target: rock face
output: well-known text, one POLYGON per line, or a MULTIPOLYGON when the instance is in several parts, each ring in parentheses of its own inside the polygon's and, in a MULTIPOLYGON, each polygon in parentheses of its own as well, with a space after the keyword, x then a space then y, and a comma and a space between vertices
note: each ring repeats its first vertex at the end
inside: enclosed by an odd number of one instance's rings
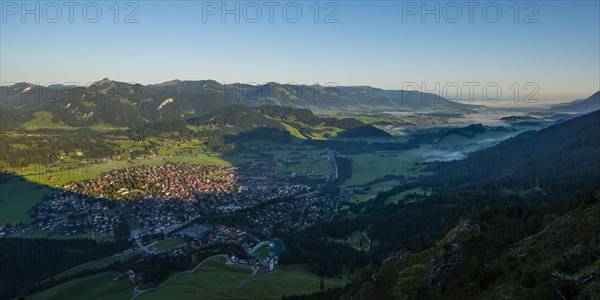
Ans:
POLYGON ((174 99, 173 98, 169 98, 167 99, 161 103, 158 107, 158 109, 162 109, 165 106, 169 104, 174 102, 174 99))
POLYGON ((505 244, 488 235, 485 228, 472 219, 464 218, 441 239, 430 248, 422 252, 414 253, 404 250, 395 251, 382 261, 379 267, 374 269, 370 278, 345 295, 345 299, 600 299, 600 225, 600 191, 579 196, 579 207, 556 218, 537 233, 510 245, 505 244))
POLYGON ((457 227, 447 235, 447 240, 438 244, 438 249, 434 251, 433 255, 429 257, 429 268, 425 276, 428 286, 438 291, 443 291, 447 283, 452 277, 468 254, 471 246, 470 242, 474 234, 481 234, 480 226, 469 219, 462 219, 457 227))

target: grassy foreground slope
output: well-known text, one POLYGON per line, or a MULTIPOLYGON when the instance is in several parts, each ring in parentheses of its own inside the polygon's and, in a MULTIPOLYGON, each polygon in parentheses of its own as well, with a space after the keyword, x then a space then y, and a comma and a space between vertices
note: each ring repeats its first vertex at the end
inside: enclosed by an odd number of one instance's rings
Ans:
POLYGON ((72 280, 52 288, 30 296, 29 299, 37 300, 38 299, 50 300, 55 299, 59 300, 68 299, 101 299, 106 300, 129 299, 133 288, 133 283, 127 280, 123 280, 111 281, 110 278, 115 272, 105 272, 88 276, 72 280))
POLYGON ((51 188, 28 181, 20 177, 5 173, 0 172, 0 224, 4 225, 5 223, 17 224, 21 222, 25 224, 30 223, 33 221, 28 212, 34 205, 42 201, 43 197, 51 194, 55 192, 51 188))

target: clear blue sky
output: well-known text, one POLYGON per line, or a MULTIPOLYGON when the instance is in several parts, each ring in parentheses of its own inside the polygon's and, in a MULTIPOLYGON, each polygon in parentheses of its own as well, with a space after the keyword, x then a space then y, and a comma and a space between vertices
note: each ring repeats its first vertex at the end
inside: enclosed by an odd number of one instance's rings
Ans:
MULTIPOLYGON (((475 82, 482 84, 496 81, 502 88, 504 97, 510 96, 512 83, 534 82, 539 86, 538 99, 549 102, 587 96, 600 89, 600 1, 538 1, 528 7, 525 2, 519 2, 519 22, 515 22, 515 2, 496 2, 503 12, 496 24, 486 20, 496 18, 495 5, 488 5, 487 13, 483 11, 484 2, 474 8, 471 24, 469 7, 463 2, 454 2, 457 6, 439 1, 439 24, 432 14, 421 20, 422 5, 432 10, 437 2, 377 1, 347 1, 319 2, 319 22, 315 22, 314 2, 284 1, 274 7, 273 22, 269 22, 269 5, 262 1, 254 2, 261 8, 262 14, 256 23, 250 23, 256 16, 255 7, 246 2, 198 1, 134 1, 132 6, 125 7, 125 2, 120 2, 118 22, 114 21, 115 13, 114 1, 97 2, 103 12, 96 24, 83 19, 83 2, 73 8, 73 24, 69 20, 69 7, 58 1, 62 15, 56 16, 56 7, 40 1, 39 23, 35 23, 36 14, 22 15, 22 1, 2 1, 0 37, 1 82, 36 82, 40 84, 74 82, 85 84, 107 77, 125 82, 157 83, 175 79, 189 80, 212 79, 222 82, 264 83, 269 81, 347 85, 368 85, 389 89, 401 89, 405 83, 426 83, 429 90, 436 84, 475 82), (223 23, 220 6, 224 3, 230 9, 239 3, 239 24, 231 13, 223 23), (303 14, 295 24, 285 20, 296 16, 293 4, 300 5, 303 14), (134 17, 139 23, 123 23, 123 19, 137 7, 134 17), (333 11, 337 23, 322 22, 333 11), (218 7, 214 15, 207 15, 207 9, 218 7), (413 8, 417 5, 415 15, 408 15, 407 10, 413 8), (455 18, 458 5, 462 15, 455 18), (287 4, 288 10, 284 17, 283 6, 287 4), (522 22, 537 19, 537 23, 522 22)), ((86 17, 92 20, 95 16, 94 7, 88 5, 86 17)), ((35 9, 35 2, 27 2, 26 8, 35 9)))

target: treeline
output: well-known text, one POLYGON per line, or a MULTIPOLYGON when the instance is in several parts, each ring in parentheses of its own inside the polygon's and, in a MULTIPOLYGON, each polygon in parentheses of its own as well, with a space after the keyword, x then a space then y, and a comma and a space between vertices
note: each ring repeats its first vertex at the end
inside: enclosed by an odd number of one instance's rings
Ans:
POLYGON ((140 139, 144 139, 150 137, 159 137, 164 134, 171 133, 176 133, 178 137, 183 138, 192 136, 193 132, 186 127, 187 123, 182 120, 177 121, 162 121, 152 122, 145 124, 133 127, 127 131, 131 138, 140 139))
POLYGON ((391 135, 385 131, 370 125, 362 125, 364 126, 355 127, 344 130, 339 133, 338 137, 347 138, 369 137, 380 138, 386 137, 390 137, 391 135))
POLYGON ((336 155, 334 159, 335 159, 337 165, 338 173, 338 182, 341 184, 352 176, 352 159, 348 157, 342 156, 338 156, 336 155))
POLYGON ((258 108, 259 111, 273 118, 285 121, 300 122, 313 127, 318 126, 323 126, 336 127, 342 129, 347 129, 365 127, 366 124, 354 118, 339 118, 319 117, 314 115, 312 111, 308 109, 296 108, 281 106, 267 105, 258 108))
POLYGON ((0 154, 0 160, 7 162, 12 167, 20 167, 32 164, 39 164, 46 165, 58 162, 63 155, 63 151, 67 155, 76 155, 76 152, 82 152, 85 158, 94 159, 103 158, 103 157, 120 155, 122 151, 117 145, 99 138, 89 137, 80 135, 54 136, 30 136, 20 135, 16 136, 8 135, 0 135, 0 145, 5 145, 0 154))
POLYGON ((365 266, 373 257, 367 252, 357 250, 347 245, 336 242, 328 241, 326 236, 317 236, 302 234, 284 238, 286 245, 286 250, 283 252, 279 262, 282 264, 306 264, 310 269, 310 271, 320 276, 332 277, 338 275, 346 269, 352 274, 356 270, 365 266))
POLYGON ((371 143, 363 141, 353 140, 305 140, 304 143, 311 146, 322 148, 328 148, 343 154, 357 154, 369 152, 384 151, 394 151, 409 150, 417 147, 413 145, 402 143, 397 143, 393 142, 385 143, 375 142, 371 143))
POLYGON ((257 127, 266 128, 273 128, 281 130, 285 130, 285 127, 280 122, 270 118, 265 117, 257 108, 240 105, 231 105, 217 110, 206 115, 188 120, 189 123, 194 125, 213 126, 220 128, 225 128, 232 127, 238 130, 245 131, 251 130, 257 127))

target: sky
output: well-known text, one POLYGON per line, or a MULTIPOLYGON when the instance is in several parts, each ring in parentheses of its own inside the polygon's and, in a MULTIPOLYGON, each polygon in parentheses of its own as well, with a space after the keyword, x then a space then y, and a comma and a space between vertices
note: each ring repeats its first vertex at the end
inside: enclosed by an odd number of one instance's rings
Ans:
POLYGON ((587 97, 600 89, 600 1, 475 2, 401 1, 264 1, 250 2, 226 1, 184 1, 76 2, 2 1, 0 5, 0 83, 7 84, 17 82, 77 84, 86 85, 103 78, 146 84, 163 82, 175 79, 186 80, 212 79, 224 83, 244 83, 259 84, 270 82, 339 85, 367 85, 382 88, 428 91, 458 100, 501 97, 516 102, 546 103, 561 102, 587 97))

